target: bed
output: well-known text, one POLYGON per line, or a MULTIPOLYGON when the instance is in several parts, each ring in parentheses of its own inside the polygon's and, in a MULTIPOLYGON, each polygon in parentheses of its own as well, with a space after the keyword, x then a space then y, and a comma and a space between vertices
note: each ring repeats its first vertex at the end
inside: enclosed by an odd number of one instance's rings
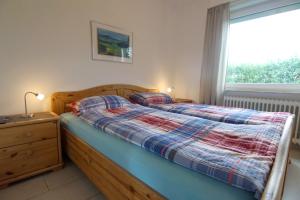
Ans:
MULTIPOLYGON (((109 199, 161 199, 170 198, 175 199, 165 187, 157 187, 162 181, 156 178, 156 184, 151 184, 151 182, 135 173, 112 157, 96 149, 97 145, 93 147, 86 139, 79 137, 79 134, 76 132, 77 128, 71 128, 66 122, 62 128, 63 140, 63 147, 66 153, 79 167, 95 184, 109 199)), ((85 97, 97 95, 118 95, 126 98, 133 93, 142 92, 150 92, 155 90, 129 85, 106 85, 75 92, 61 92, 53 94, 52 101, 52 110, 58 114, 66 113, 70 110, 65 105, 71 102, 85 97)), ((281 199, 288 157, 288 151, 291 137, 292 125, 293 120, 291 116, 286 122, 278 149, 276 158, 273 165, 272 170, 263 194, 261 199, 281 199)), ((251 199, 249 195, 242 191, 211 180, 211 178, 203 178, 207 184, 197 183, 204 185, 193 193, 205 193, 205 194, 195 197, 195 199, 203 199, 208 197, 215 198, 212 196, 217 194, 226 197, 226 194, 232 194, 227 199, 251 199)), ((182 190, 180 194, 187 194, 194 192, 191 190, 182 190)), ((66 121, 67 116, 64 114, 61 118, 66 121)), ((169 183, 171 183, 180 179, 176 178, 169 183)), ((186 170, 177 166, 182 171, 186 170)), ((155 176, 149 176, 153 178, 155 176)))

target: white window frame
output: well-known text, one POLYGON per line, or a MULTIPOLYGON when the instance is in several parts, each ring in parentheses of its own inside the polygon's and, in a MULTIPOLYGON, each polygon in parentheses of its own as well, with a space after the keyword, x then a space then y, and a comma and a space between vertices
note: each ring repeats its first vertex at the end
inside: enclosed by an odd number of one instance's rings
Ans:
MULTIPOLYGON (((231 23, 235 23, 237 22, 269 15, 275 14, 279 12, 289 11, 290 10, 299 9, 300 5, 300 0, 256 0, 250 1, 241 0, 235 1, 231 4, 231 23), (277 9, 280 9, 276 11, 273 11, 277 9)), ((265 92, 286 93, 300 93, 300 84, 270 83, 235 83, 233 84, 225 83, 225 91, 238 91, 261 92, 265 92)))
POLYGON ((264 84, 248 83, 238 83, 234 84, 225 84, 225 90, 228 91, 240 91, 259 92, 266 92, 285 93, 300 93, 300 84, 283 84, 285 83, 280 84, 274 83, 275 84, 269 83, 264 84))

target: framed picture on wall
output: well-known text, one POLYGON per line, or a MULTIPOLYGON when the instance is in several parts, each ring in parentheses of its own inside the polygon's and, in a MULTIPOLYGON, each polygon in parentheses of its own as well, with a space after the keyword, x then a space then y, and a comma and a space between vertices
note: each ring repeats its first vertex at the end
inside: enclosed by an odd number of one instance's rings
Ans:
POLYGON ((92 60, 100 60, 120 62, 128 63, 132 63, 132 40, 133 36, 132 32, 130 32, 114 27, 106 25, 93 21, 91 21, 92 41, 92 60))

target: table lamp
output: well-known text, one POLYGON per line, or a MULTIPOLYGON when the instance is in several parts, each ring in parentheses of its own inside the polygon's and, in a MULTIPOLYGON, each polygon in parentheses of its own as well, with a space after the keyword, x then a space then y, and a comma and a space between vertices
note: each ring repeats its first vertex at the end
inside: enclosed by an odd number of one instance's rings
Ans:
POLYGON ((173 87, 168 87, 166 90, 167 93, 174 99, 175 99, 175 94, 174 93, 175 87, 171 86, 173 87))
POLYGON ((25 93, 24 97, 25 109, 25 113, 24 117, 29 118, 31 118, 35 115, 33 114, 28 114, 27 107, 27 95, 29 94, 33 94, 37 99, 41 101, 42 100, 44 99, 45 95, 40 93, 37 93, 29 91, 25 93))

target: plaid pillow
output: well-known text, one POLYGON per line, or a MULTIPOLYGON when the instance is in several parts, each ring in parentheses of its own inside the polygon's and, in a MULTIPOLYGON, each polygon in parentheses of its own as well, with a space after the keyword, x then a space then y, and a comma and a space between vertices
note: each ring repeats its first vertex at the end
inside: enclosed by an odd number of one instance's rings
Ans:
POLYGON ((76 115, 79 115, 80 114, 79 109, 80 111, 79 106, 80 105, 79 101, 77 101, 67 104, 67 107, 70 108, 70 109, 72 112, 73 113, 76 115))
POLYGON ((108 95, 106 96, 95 96, 89 97, 82 99, 79 101, 73 102, 67 105, 69 106, 74 114, 79 115, 83 112, 87 111, 87 110, 96 108, 105 109, 112 109, 128 105, 131 103, 126 99, 122 97, 114 95, 108 95))
POLYGON ((173 103, 173 102, 172 98, 168 95, 164 93, 157 93, 149 92, 146 92, 142 93, 137 93, 132 95, 131 94, 129 98, 132 103, 136 103, 142 105, 147 106, 150 104, 168 104, 173 103))

